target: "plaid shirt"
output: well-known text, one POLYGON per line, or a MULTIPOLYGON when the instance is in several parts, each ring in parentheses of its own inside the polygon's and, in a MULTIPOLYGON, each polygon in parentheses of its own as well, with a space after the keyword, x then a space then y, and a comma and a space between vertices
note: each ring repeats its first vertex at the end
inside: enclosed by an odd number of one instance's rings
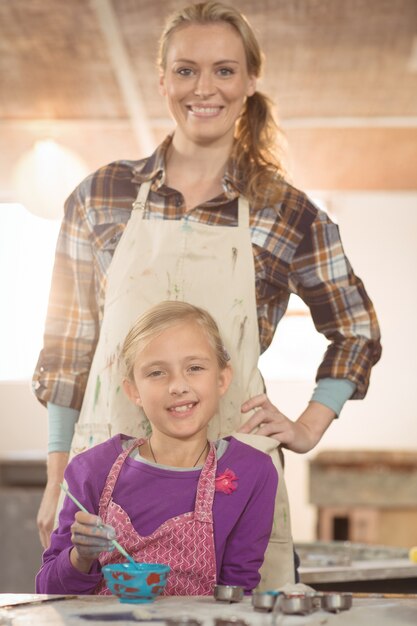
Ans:
MULTIPOLYGON (((81 407, 84 392, 102 321, 107 275, 114 251, 129 219, 139 185, 146 180, 153 180, 144 217, 150 219, 181 219, 184 211, 184 199, 180 193, 165 185, 165 154, 171 138, 167 137, 151 157, 138 161, 118 161, 103 167, 83 181, 70 196, 65 205, 65 214, 58 240, 43 346, 33 378, 33 387, 39 400, 77 409, 81 407)), ((256 294, 261 352, 270 345, 276 328, 286 310, 290 293, 298 294, 308 306, 317 330, 331 340, 317 374, 317 379, 326 377, 348 379, 356 385, 355 398, 363 398, 366 392, 372 365, 377 362, 381 354, 379 327, 373 307, 361 281, 354 273, 344 253, 337 226, 302 193, 277 176, 276 183, 282 187, 281 201, 273 206, 268 201, 267 192, 251 205, 251 236, 256 278, 256 294)), ((189 213, 189 219, 206 224, 236 226, 238 198, 242 191, 241 176, 231 160, 223 180, 224 192, 214 199, 196 207, 189 213)))

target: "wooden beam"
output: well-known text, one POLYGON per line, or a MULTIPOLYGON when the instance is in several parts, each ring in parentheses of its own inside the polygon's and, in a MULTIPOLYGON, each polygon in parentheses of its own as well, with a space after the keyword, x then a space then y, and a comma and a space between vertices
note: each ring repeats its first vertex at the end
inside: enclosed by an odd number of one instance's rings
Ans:
POLYGON ((156 141, 153 134, 146 110, 143 97, 138 82, 138 78, 133 69, 123 38, 111 0, 90 0, 92 6, 96 13, 108 50, 113 70, 117 79, 132 126, 139 151, 139 156, 143 157, 153 152, 156 146, 156 141))

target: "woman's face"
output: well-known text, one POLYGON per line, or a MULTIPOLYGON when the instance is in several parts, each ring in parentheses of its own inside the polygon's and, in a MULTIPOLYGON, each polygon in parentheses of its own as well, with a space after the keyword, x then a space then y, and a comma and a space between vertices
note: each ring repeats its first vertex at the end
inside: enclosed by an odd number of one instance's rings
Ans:
POLYGON ((175 31, 171 36, 167 51, 166 68, 160 80, 162 94, 166 97, 169 109, 177 124, 175 135, 177 139, 203 145, 218 143, 232 144, 235 123, 241 112, 245 99, 253 94, 256 88, 256 79, 248 74, 246 59, 243 43, 240 36, 232 26, 226 23, 206 25, 190 24, 175 31))

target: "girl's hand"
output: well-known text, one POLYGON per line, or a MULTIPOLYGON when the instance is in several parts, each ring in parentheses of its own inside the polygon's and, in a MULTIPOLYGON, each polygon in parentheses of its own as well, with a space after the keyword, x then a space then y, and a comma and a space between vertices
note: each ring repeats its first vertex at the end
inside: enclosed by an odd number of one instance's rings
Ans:
POLYGON ((110 551, 114 549, 114 545, 110 541, 116 537, 114 529, 108 525, 104 525, 100 517, 92 514, 80 511, 75 514, 75 520, 71 527, 71 539, 74 546, 70 554, 70 559, 73 566, 80 571, 88 573, 93 563, 103 551, 110 551))
POLYGON ((285 447, 295 452, 304 453, 314 448, 336 415, 332 410, 318 402, 310 402, 307 408, 295 423, 277 409, 270 401, 265 393, 249 399, 242 405, 241 410, 244 414, 255 409, 254 414, 242 425, 238 432, 249 433, 258 428, 254 434, 272 437, 276 439, 285 447))

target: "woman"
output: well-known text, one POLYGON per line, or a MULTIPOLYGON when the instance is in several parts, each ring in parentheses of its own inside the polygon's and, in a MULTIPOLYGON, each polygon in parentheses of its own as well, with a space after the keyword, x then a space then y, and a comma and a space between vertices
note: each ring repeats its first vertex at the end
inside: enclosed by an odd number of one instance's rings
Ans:
MULTIPOLYGON (((214 1, 185 7, 169 19, 160 41, 160 87, 177 127, 151 157, 135 162, 121 161, 105 166, 85 180, 68 199, 58 246, 43 350, 34 377, 36 395, 49 406, 51 443, 48 464, 48 481, 38 521, 45 546, 48 542, 64 467, 68 460, 69 441, 75 421, 77 426, 72 448, 74 454, 119 432, 147 434, 146 420, 128 406, 119 390, 118 354, 121 341, 134 319, 151 305, 165 299, 180 299, 208 309, 220 326, 236 374, 209 436, 214 439, 240 429, 241 437, 267 449, 282 445, 296 452, 305 452, 314 447, 349 397, 362 398, 366 393, 371 367, 380 357, 379 330, 372 304, 344 254, 337 227, 300 192, 286 182, 273 155, 277 133, 268 99, 255 89, 262 67, 262 54, 250 25, 237 10, 214 1), (286 309, 290 292, 298 293, 309 307, 317 329, 331 341, 317 375, 318 385, 305 411, 293 422, 268 400, 257 366, 259 354, 267 348, 286 309), (258 427, 257 436, 247 435, 258 427)), ((276 545, 285 545, 285 556, 280 555, 286 581, 290 579, 292 551, 284 481, 279 482, 276 545)))

